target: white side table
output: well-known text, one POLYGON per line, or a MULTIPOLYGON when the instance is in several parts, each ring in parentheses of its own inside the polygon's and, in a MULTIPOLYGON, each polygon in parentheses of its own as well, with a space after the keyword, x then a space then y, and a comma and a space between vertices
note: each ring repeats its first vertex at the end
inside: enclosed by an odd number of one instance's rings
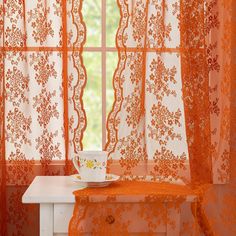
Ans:
POLYGON ((36 203, 40 204, 40 236, 62 236, 67 235, 69 222, 72 216, 75 199, 74 198, 73 191, 83 188, 81 186, 80 188, 76 182, 75 184, 70 176, 37 176, 33 181, 22 197, 22 203, 36 203))
MULTIPOLYGON (((83 188, 78 186, 78 184, 74 182, 70 176, 37 176, 33 181, 22 197, 22 203, 33 203, 40 204, 40 236, 68 236, 68 225, 73 213, 73 210, 75 201, 73 191, 83 188)), ((155 235, 163 235, 163 233, 168 236, 178 236, 180 231, 180 212, 173 209, 170 213, 170 217, 175 220, 175 229, 170 225, 163 225, 162 230, 155 235)), ((195 196, 188 196, 186 201, 191 202, 195 201, 195 196)))

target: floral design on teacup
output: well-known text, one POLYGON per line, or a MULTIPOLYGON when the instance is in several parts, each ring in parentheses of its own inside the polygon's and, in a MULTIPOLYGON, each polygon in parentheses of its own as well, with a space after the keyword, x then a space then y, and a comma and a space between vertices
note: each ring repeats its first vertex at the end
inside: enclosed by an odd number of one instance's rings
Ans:
POLYGON ((106 176, 106 180, 112 180, 113 178, 113 176, 106 176))
POLYGON ((100 162, 96 160, 92 160, 82 159, 80 157, 79 164, 80 162, 80 167, 81 167, 85 166, 86 168, 93 169, 100 169, 100 170, 104 168, 105 164, 105 162, 100 162))
MULTIPOLYGON (((105 177, 106 181, 114 180, 113 179, 115 178, 111 175, 106 175, 106 179, 105 177)), ((79 175, 75 175, 76 178, 80 180, 82 180, 81 176, 79 175)))

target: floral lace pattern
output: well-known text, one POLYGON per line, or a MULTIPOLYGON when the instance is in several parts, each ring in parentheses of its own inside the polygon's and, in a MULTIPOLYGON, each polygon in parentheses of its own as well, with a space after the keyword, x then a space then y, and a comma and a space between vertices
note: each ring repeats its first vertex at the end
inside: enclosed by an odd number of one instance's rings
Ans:
MULTIPOLYGON (((69 235, 73 236, 85 233, 89 233, 93 235, 131 235, 133 234, 154 235, 160 232, 166 232, 162 229, 167 226, 174 229, 178 224, 171 215, 171 212, 180 212, 183 204, 186 200, 188 196, 192 195, 193 197, 192 201, 196 202, 197 206, 200 206, 201 191, 184 186, 160 183, 136 181, 123 181, 114 184, 110 187, 97 189, 89 188, 73 192, 77 201, 76 202, 74 212, 69 225, 69 235)), ((192 232, 197 233, 197 223, 194 231, 192 232)))
POLYGON ((132 149, 119 149, 125 139, 127 147, 133 147, 132 143, 138 143, 143 152, 142 158, 146 157, 150 166, 151 172, 140 173, 140 175, 153 175, 156 167, 152 160, 157 161, 157 153, 171 153, 170 157, 181 162, 175 164, 176 169, 165 168, 161 171, 168 179, 176 178, 176 173, 183 173, 177 176, 189 182, 227 182, 227 175, 219 176, 229 164, 225 157, 229 150, 230 111, 229 107, 230 101, 230 78, 230 62, 222 59, 223 53, 219 51, 221 47, 230 55, 230 49, 221 41, 213 37, 209 38, 211 34, 221 32, 224 26, 220 22, 220 13, 216 8, 224 3, 216 1, 180 1, 169 2, 154 0, 138 0, 128 2, 118 1, 121 12, 121 19, 119 28, 117 32, 117 46, 120 58, 117 69, 114 75, 115 102, 107 120, 108 138, 106 149, 109 153, 110 164, 119 159, 122 167, 127 166, 127 171, 119 172, 122 176, 143 164, 135 152, 132 157, 127 153, 132 149), (124 165, 124 161, 133 163, 124 165), (139 133, 144 133, 140 140, 139 133), (199 168, 200 164, 204 168, 199 168))
MULTIPOLYGON (((167 49, 166 41, 173 41, 171 33, 174 28, 171 23, 165 24, 165 20, 163 12, 170 12, 169 6, 158 1, 153 1, 136 0, 131 4, 127 4, 123 1, 119 1, 119 5, 121 10, 121 19, 120 26, 117 33, 117 47, 119 51, 119 63, 114 76, 115 102, 107 122, 108 138, 106 149, 110 154, 109 156, 111 165, 114 160, 119 160, 121 168, 120 174, 129 177, 135 169, 139 168, 146 171, 138 174, 141 175, 152 175, 155 179, 155 164, 148 170, 143 166, 163 157, 155 154, 160 153, 166 148, 166 153, 171 153, 171 157, 177 160, 180 156, 187 161, 188 155, 188 150, 184 124, 185 120, 184 111, 184 104, 182 98, 180 51, 178 47, 171 49, 167 49), (121 50, 118 48, 125 48, 125 53, 121 50), (173 103, 173 106, 169 106, 168 103, 173 103), (137 145, 137 151, 133 148, 137 145), (175 148, 180 145, 182 148, 175 148), (126 148, 122 148, 125 144, 126 148)), ((176 177, 176 171, 165 170, 163 165, 161 173, 165 174, 166 178, 172 179, 172 173, 176 177)), ((188 175, 186 168, 181 168, 185 175, 188 175)), ((177 169, 184 163, 174 165, 177 169)), ((176 21, 179 19, 174 17, 176 21)))
MULTIPOLYGON (((181 220, 179 228, 181 236, 204 235, 236 236, 236 218, 235 214, 236 202, 236 157, 236 128, 235 85, 236 67, 235 62, 236 34, 235 17, 236 2, 232 0, 117 0, 121 17, 116 39, 119 61, 113 80, 115 99, 107 124, 108 138, 106 149, 109 153, 109 171, 113 172, 118 165, 117 174, 122 175, 122 179, 177 182, 181 180, 195 188, 200 183, 215 183, 200 191, 199 201, 192 204, 186 203, 186 194, 179 194, 172 184, 169 193, 158 197, 159 192, 151 193, 143 192, 142 200, 135 207, 131 204, 119 203, 118 194, 112 187, 113 195, 105 191, 103 201, 96 205, 87 196, 95 190, 84 190, 84 195, 76 195, 77 203, 71 225, 73 229, 81 231, 86 215, 88 224, 94 233, 99 234, 99 228, 103 235, 115 235, 115 231, 127 235, 131 232, 141 232, 143 223, 146 228, 145 235, 153 235, 156 229, 167 223, 171 227, 175 227, 175 222, 165 214, 167 210, 180 212, 181 220), (132 224, 132 220, 138 218, 142 224, 132 224), (167 199, 169 204, 163 204, 167 199)), ((86 81, 86 72, 82 59, 82 52, 86 34, 81 12, 82 0, 38 0, 34 1, 8 0, 0 0, 0 194, 0 231, 2 235, 25 236, 38 235, 39 230, 38 207, 34 205, 24 205, 21 201, 23 192, 36 175, 61 175, 70 173, 73 169, 68 157, 82 149, 82 139, 86 124, 86 115, 83 107, 82 96, 86 81), (65 165, 61 167, 51 164, 55 159, 65 161, 65 165)), ((130 181, 127 193, 134 183, 130 181)))
POLYGON ((61 175, 68 174, 73 171, 73 166, 69 165, 68 158, 83 147, 81 142, 86 123, 86 118, 83 108, 82 97, 84 85, 86 81, 86 73, 82 61, 81 54, 86 33, 81 14, 82 1, 72 0, 65 1, 59 0, 46 1, 42 0, 31 1, 5 0, 0 2, 0 138, 1 142, 0 147, 0 229, 1 235, 38 235, 38 207, 23 205, 21 199, 23 193, 36 175, 61 175), (60 160, 66 165, 51 165, 54 160, 60 160), (66 110, 66 105, 71 106, 66 110))

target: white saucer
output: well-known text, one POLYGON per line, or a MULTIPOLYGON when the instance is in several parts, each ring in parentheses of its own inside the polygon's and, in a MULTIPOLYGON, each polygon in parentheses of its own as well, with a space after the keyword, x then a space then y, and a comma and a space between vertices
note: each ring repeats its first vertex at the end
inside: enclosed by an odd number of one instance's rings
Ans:
POLYGON ((105 187, 109 185, 114 182, 118 181, 120 177, 120 176, 112 174, 108 174, 106 175, 106 179, 103 181, 90 181, 82 180, 79 174, 75 174, 70 176, 73 178, 74 182, 76 182, 80 184, 81 186, 88 187, 105 187))

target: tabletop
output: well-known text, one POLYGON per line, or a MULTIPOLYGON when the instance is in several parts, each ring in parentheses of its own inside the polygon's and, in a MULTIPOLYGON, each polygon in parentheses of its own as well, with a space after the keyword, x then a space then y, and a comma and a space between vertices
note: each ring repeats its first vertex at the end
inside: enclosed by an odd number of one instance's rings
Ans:
MULTIPOLYGON (((35 178, 24 194, 22 198, 22 203, 75 203, 75 197, 73 193, 74 191, 83 189, 86 187, 78 186, 80 185, 72 180, 74 179, 70 176, 36 176, 35 178)), ((89 189, 89 188, 80 192, 83 194, 93 195, 95 198, 98 193, 99 196, 101 192, 105 192, 109 190, 114 191, 114 188, 96 189, 89 189), (95 192, 93 192, 96 191, 96 195, 95 192)), ((190 191, 186 200, 192 202, 195 197, 193 193, 190 191)), ((136 195, 134 189, 132 189, 132 186, 128 186, 129 188, 131 187, 133 194, 131 195, 136 195)), ((161 189, 161 185, 159 183, 157 186, 157 190, 161 189)), ((187 188, 183 186, 177 187, 179 188, 187 188)), ((172 192, 174 186, 170 188, 172 192)), ((153 189, 153 184, 152 187, 153 189)), ((115 193, 118 194, 120 193, 115 193)))
POLYGON ((165 183, 145 181, 119 181, 112 184, 108 187, 100 188, 87 188, 78 190, 74 192, 75 197, 80 201, 79 198, 83 201, 87 200, 91 202, 102 202, 106 201, 110 202, 114 201, 115 202, 141 202, 149 200, 151 202, 160 201, 158 200, 167 201, 174 201, 179 199, 184 200, 190 202, 194 201, 198 196, 198 191, 194 189, 187 185, 179 185, 165 182, 165 183))
POLYGON ((73 181, 72 177, 68 176, 36 176, 35 178, 24 194, 22 198, 22 202, 25 203, 73 203, 75 202, 75 198, 73 194, 75 190, 83 189, 84 187, 79 186, 78 184, 73 181))

